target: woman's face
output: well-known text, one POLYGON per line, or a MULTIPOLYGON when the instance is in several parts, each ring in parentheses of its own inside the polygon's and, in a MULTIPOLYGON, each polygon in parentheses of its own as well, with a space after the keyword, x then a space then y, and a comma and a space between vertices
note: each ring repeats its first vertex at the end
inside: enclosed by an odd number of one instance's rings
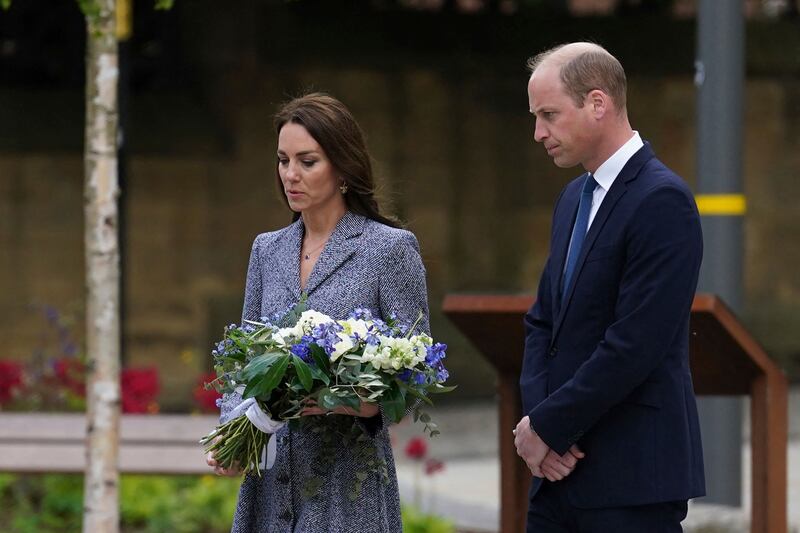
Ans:
POLYGON ((332 165, 321 147, 302 125, 287 122, 281 129, 279 133, 277 154, 278 158, 278 171, 289 206, 294 212, 302 212, 332 209, 341 209, 344 204, 344 200, 339 188, 341 184, 332 165))

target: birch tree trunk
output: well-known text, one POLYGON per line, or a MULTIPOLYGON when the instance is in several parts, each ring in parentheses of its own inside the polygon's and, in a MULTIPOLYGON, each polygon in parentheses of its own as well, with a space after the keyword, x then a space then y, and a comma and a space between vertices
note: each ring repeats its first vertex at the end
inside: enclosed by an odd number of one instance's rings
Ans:
POLYGON ((118 113, 117 108, 118 64, 115 24, 116 0, 82 0, 81 4, 86 15, 87 31, 86 122, 85 153, 85 237, 87 300, 86 310, 88 367, 87 392, 87 463, 85 475, 83 533, 116 533, 119 529, 118 468, 120 410, 120 341, 118 217, 117 132, 118 113))

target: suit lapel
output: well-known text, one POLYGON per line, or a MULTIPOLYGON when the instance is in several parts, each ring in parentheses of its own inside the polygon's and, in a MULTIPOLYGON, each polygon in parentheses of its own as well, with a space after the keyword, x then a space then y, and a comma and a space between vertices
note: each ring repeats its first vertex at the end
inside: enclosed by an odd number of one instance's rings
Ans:
POLYGON ((267 258, 272 265, 272 270, 295 298, 299 300, 300 292, 300 284, 299 267, 301 243, 304 231, 302 219, 298 219, 289 226, 278 241, 271 257, 267 258))
MULTIPOLYGON (((628 161, 622 169, 605 196, 599 209, 593 220, 585 239, 572 276, 572 282, 566 294, 562 295, 553 331, 552 339, 555 339, 571 300, 573 292, 578 283, 579 276, 586 259, 600 233, 603 229, 608 219, 618 202, 626 193, 629 182, 636 178, 644 163, 654 156, 649 143, 645 143, 628 161)), ((558 291, 560 289, 561 273, 559 277, 558 291)), ((563 272, 563 256, 560 266, 563 272)), ((567 247, 569 240, 568 235, 567 240, 567 247)))
POLYGON ((338 223, 311 272, 305 291, 309 295, 317 288, 341 266, 346 261, 355 253, 357 246, 357 241, 356 237, 362 233, 364 224, 366 220, 363 216, 352 213, 348 211, 338 223))
MULTIPOLYGON (((556 225, 553 232, 551 256, 553 261, 551 271, 551 297, 553 302, 555 302, 555 310, 554 314, 556 314, 560 308, 562 299, 561 288, 564 272, 564 268, 573 226, 577 215, 580 197, 580 186, 576 185, 574 191, 570 191, 570 195, 564 198, 565 204, 565 212, 569 214, 569 219, 556 221, 556 225)), ((586 174, 576 180, 576 183, 581 183, 586 174)))

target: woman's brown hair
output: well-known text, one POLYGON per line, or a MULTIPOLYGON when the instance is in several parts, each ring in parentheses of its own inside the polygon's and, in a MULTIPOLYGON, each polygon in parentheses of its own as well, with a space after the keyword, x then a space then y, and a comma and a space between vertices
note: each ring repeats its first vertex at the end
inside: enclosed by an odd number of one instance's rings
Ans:
MULTIPOLYGON (((347 107, 338 100, 324 93, 315 92, 296 98, 283 105, 275 116, 275 130, 278 135, 285 124, 290 123, 302 125, 321 147, 347 187, 344 199, 348 210, 393 227, 402 227, 398 221, 381 213, 375 195, 375 188, 372 167, 362 131, 347 107)), ((282 191, 280 177, 276 168, 278 184, 282 191)), ((294 221, 301 215, 295 212, 294 221)))

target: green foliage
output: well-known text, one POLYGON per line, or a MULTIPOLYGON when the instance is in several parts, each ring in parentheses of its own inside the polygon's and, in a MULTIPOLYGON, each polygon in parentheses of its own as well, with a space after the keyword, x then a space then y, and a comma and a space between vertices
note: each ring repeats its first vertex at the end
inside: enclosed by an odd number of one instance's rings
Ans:
POLYGON ((411 506, 405 505, 402 508, 402 515, 403 529, 405 533, 455 533, 455 527, 450 521, 434 515, 426 514, 411 506))
POLYGON ((95 20, 101 16, 102 9, 98 0, 77 0, 79 7, 86 18, 90 20, 95 20))
MULTIPOLYGON (((229 531, 235 509, 240 478, 230 478, 207 475, 199 476, 122 475, 120 491, 121 533, 221 533, 229 531)), ((67 474, 29 475, 0 474, 0 507, 3 511, 3 518, 0 522, 0 533, 62 533, 66 531, 81 531, 83 496, 83 476, 67 474)), ((404 531, 408 533, 455 533, 455 527, 448 521, 405 505, 402 510, 404 531)), ((356 478, 363 480, 367 474, 358 471, 356 478)))
MULTIPOLYGON (((220 533, 229 531, 236 503, 240 479, 209 476, 161 476, 127 475, 122 477, 120 492, 122 533, 193 533, 197 532, 220 533)), ((65 531, 81 531, 83 496, 83 476, 54 474, 40 476, 0 475, 0 507, 5 513, 0 525, 0 533, 61 533, 65 531)))
MULTIPOLYGON (((97 0, 77 0, 80 10, 89 18, 96 18, 100 13, 100 7, 97 0)), ((154 8, 157 10, 170 10, 174 5, 174 0, 154 0, 154 8)), ((10 7, 12 2, 11 0, 0 0, 0 8, 7 11, 10 7)))

